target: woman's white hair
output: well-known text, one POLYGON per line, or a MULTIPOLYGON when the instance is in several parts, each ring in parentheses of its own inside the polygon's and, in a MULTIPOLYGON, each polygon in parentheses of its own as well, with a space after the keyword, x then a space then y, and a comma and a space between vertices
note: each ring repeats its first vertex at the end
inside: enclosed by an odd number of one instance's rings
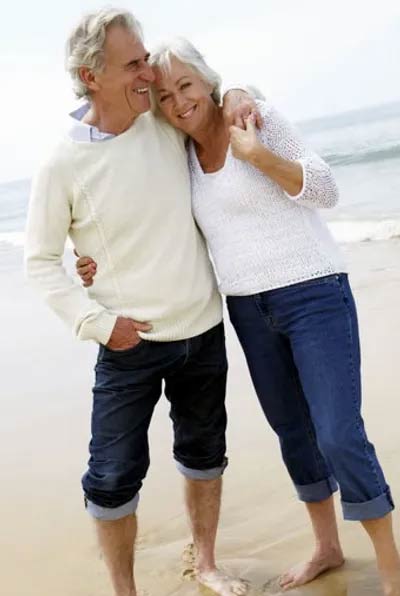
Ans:
POLYGON ((107 29, 111 26, 122 26, 142 40, 143 36, 141 25, 137 19, 127 10, 112 8, 104 8, 84 16, 72 32, 66 43, 66 53, 65 66, 72 79, 74 92, 77 98, 89 97, 88 89, 85 84, 81 79, 79 69, 84 66, 96 72, 101 72, 104 65, 104 48, 107 29))
POLYGON ((195 71, 205 82, 210 84, 212 88, 211 97, 218 106, 221 101, 221 76, 213 70, 206 62, 203 56, 190 41, 184 38, 179 37, 167 42, 162 43, 151 53, 150 63, 152 67, 156 66, 163 70, 168 72, 171 67, 171 57, 174 56, 181 62, 187 65, 195 71))

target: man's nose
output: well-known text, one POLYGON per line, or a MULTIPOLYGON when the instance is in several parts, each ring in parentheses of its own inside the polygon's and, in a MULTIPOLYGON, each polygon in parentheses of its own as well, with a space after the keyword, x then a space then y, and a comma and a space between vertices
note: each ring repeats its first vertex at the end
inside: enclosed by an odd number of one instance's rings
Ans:
POLYGON ((141 77, 142 78, 147 82, 151 83, 154 82, 155 78, 155 75, 152 68, 149 64, 146 64, 143 70, 141 77))

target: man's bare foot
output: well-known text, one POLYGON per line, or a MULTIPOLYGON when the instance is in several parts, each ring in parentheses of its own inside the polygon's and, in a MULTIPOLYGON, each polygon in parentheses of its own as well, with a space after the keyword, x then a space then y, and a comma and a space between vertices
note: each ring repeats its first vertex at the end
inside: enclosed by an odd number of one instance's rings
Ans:
POLYGON ((184 579, 191 580, 195 580, 202 585, 210 589, 216 594, 220 596, 242 596, 248 593, 249 586, 248 582, 239 578, 235 578, 217 569, 202 571, 197 568, 196 561, 196 548, 192 542, 185 546, 182 555, 183 566, 182 575, 184 579))
POLYGON ((202 585, 210 589, 216 594, 220 596, 243 596, 247 594, 250 585, 244 580, 234 578, 217 569, 201 572, 199 571, 196 572, 196 580, 202 585))
POLYGON ((323 553, 317 551, 310 561, 297 565, 282 575, 279 579, 279 585, 285 591, 305 584, 313 580, 321 574, 325 572, 342 566, 344 562, 344 558, 341 550, 334 549, 330 551, 323 553))

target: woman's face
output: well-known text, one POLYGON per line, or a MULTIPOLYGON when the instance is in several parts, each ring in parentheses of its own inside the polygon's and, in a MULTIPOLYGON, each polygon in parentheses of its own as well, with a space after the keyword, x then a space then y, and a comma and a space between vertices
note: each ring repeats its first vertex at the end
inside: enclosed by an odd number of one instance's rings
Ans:
POLYGON ((198 74, 187 65, 172 56, 171 61, 171 67, 168 71, 164 71, 157 67, 154 69, 155 79, 153 86, 159 107, 163 114, 170 124, 191 136, 207 124, 210 114, 215 106, 213 99, 211 98, 212 88, 210 84, 205 82, 198 74))

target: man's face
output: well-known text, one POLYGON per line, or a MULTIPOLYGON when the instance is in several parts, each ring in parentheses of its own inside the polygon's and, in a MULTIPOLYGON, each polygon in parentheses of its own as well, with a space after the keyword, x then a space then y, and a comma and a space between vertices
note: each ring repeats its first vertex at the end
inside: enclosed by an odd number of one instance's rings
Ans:
POLYGON ((154 79, 154 75, 148 63, 149 54, 144 47, 142 41, 131 32, 120 26, 111 26, 107 32, 104 50, 104 67, 101 73, 96 73, 95 78, 96 87, 95 94, 100 101, 111 111, 117 110, 129 117, 136 117, 150 109, 149 85, 154 79))

